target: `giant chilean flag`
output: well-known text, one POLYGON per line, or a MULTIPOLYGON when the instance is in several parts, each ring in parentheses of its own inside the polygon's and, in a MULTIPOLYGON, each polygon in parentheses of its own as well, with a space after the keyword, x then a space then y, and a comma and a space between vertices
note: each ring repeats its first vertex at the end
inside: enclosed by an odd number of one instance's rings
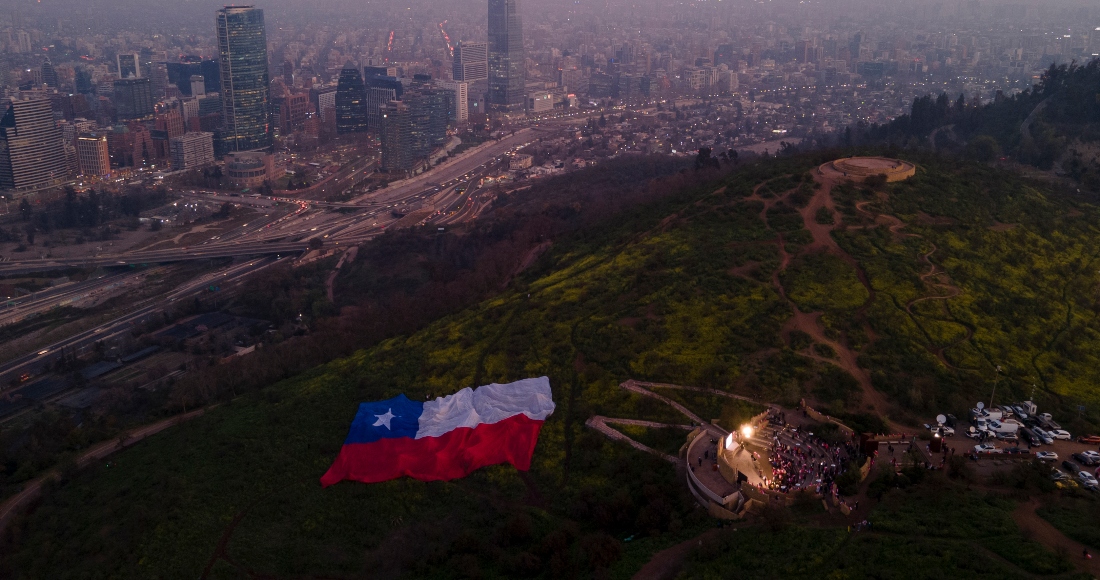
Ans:
POLYGON ((466 388, 454 394, 424 403, 413 401, 402 395, 383 401, 361 403, 339 455, 321 479, 322 486, 326 487, 346 479, 364 482, 381 482, 406 475, 421 480, 449 480, 463 477, 484 466, 507 462, 524 471, 528 470, 541 426, 554 409, 548 377, 538 377, 505 384, 491 384, 474 389, 466 388))

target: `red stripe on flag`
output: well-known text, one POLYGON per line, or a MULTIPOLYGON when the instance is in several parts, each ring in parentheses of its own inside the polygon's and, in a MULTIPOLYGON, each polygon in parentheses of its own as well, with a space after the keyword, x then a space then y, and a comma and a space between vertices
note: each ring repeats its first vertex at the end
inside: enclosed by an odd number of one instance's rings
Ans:
POLYGON ((344 444, 334 463, 321 479, 322 486, 326 487, 346 479, 369 483, 389 480, 404 476, 426 481, 455 479, 463 477, 482 467, 500 463, 510 463, 522 472, 528 470, 543 421, 531 419, 522 413, 492 424, 481 424, 473 428, 459 427, 438 437, 412 438, 385 438, 369 443, 344 444))

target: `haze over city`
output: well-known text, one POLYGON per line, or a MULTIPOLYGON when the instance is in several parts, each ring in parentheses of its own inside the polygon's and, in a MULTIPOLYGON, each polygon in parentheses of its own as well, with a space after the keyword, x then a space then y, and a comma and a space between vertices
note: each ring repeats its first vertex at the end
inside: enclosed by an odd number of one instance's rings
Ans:
POLYGON ((20 0, 0 11, 0 578, 301 577, 363 578, 1097 578, 1100 546, 1100 266, 1100 3, 1082 1, 551 0, 175 2, 20 0))

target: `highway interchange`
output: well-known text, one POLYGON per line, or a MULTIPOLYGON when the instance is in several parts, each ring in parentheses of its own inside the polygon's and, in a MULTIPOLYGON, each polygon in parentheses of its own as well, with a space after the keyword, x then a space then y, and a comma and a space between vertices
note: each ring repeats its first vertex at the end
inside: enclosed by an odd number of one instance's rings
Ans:
MULTIPOLYGON (((287 197, 234 196, 198 191, 179 192, 180 198, 232 203, 267 213, 202 242, 78 258, 41 258, 0 262, 0 275, 36 274, 69 268, 107 267, 107 273, 95 279, 43 291, 16 299, 0 307, 0 327, 100 293, 117 290, 115 285, 140 283, 145 274, 120 270, 126 266, 149 266, 196 260, 237 259, 232 265, 188 282, 166 295, 132 304, 129 311, 108 322, 7 361, 0 365, 0 391, 18 377, 37 374, 64 351, 74 352, 120 336, 178 300, 201 293, 215 279, 227 287, 263 269, 295 257, 310 248, 311 240, 319 239, 324 247, 347 247, 370 240, 401 219, 406 212, 417 211, 424 221, 442 226, 474 219, 486 205, 476 197, 479 180, 497 167, 503 156, 548 133, 546 128, 525 128, 498 140, 481 145, 422 174, 339 203, 287 197), (290 211, 282 209, 292 203, 290 211)), ((375 168, 375 162, 362 158, 341 169, 324 183, 325 195, 332 196, 358 184, 375 168)))

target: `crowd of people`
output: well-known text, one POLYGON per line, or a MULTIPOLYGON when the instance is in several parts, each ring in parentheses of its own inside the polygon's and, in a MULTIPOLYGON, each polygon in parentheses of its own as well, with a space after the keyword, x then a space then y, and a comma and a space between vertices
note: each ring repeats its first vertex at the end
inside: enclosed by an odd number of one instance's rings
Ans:
POLYGON ((771 439, 769 447, 769 460, 772 476, 763 476, 767 489, 783 492, 789 492, 806 489, 821 494, 832 492, 834 479, 843 472, 850 459, 856 455, 857 449, 850 443, 832 444, 800 428, 790 425, 777 425, 771 439))

